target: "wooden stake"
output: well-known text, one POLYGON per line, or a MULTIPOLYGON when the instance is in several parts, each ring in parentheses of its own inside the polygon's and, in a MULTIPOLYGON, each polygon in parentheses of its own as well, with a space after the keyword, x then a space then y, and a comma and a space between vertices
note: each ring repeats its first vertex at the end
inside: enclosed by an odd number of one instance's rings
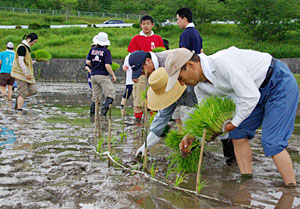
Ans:
POLYGON ((147 164, 147 138, 148 126, 147 111, 148 113, 147 104, 147 89, 148 83, 147 76, 148 78, 147 73, 147 72, 145 69, 145 78, 146 82, 145 89, 145 103, 144 120, 144 134, 145 140, 144 138, 145 143, 144 141, 145 146, 144 157, 144 170, 147 170, 148 169, 147 164))
MULTIPOLYGON (((99 107, 98 98, 96 98, 95 101, 95 112, 94 127, 94 146, 97 151, 97 131, 99 124, 98 122, 99 118, 98 120, 99 116, 98 118, 99 112, 99 107)), ((96 158, 96 153, 95 156, 96 158)), ((99 135, 99 132, 98 133, 99 135)))
MULTIPOLYGON (((111 150, 111 104, 109 104, 109 114, 108 129, 108 151, 110 154, 111 150)), ((108 167, 110 167, 111 163, 109 156, 108 159, 108 167)))
POLYGON ((126 89, 126 94, 125 98, 124 105, 123 109, 124 113, 122 116, 123 123, 122 126, 122 139, 121 139, 123 142, 124 136, 125 125, 125 121, 126 107, 128 93, 128 89, 126 89))
POLYGON ((206 129, 204 128, 203 132, 203 136, 202 140, 200 153, 198 165, 197 175, 196 184, 196 192, 199 192, 199 186, 201 182, 200 181, 200 177, 201 169, 203 154, 204 146, 206 135, 206 129))

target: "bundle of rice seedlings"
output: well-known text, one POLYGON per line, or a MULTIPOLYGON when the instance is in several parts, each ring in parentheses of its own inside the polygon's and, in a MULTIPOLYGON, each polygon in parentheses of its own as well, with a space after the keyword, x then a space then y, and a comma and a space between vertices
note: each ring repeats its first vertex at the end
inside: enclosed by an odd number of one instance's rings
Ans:
POLYGON ((190 118, 186 120, 185 125, 185 132, 197 138, 201 138, 203 134, 203 130, 205 127, 207 131, 206 134, 206 141, 210 141, 212 137, 216 138, 215 137, 222 134, 222 130, 224 121, 231 119, 234 115, 235 105, 233 101, 227 98, 217 97, 212 96, 206 99, 199 105, 197 105, 195 110, 191 115, 190 113, 190 118))
POLYGON ((41 49, 37 50, 35 53, 35 57, 37 61, 40 61, 49 62, 52 57, 50 53, 48 51, 41 49))
POLYGON ((160 52, 167 50, 163 47, 157 47, 151 50, 155 53, 160 52))
POLYGON ((171 161, 168 168, 177 172, 197 172, 198 163, 200 151, 200 145, 201 147, 200 141, 197 140, 193 141, 192 147, 192 151, 190 156, 185 158, 182 158, 181 153, 180 155, 179 145, 184 135, 183 133, 180 133, 174 130, 171 130, 167 135, 165 142, 166 146, 173 150, 173 153, 167 158, 171 161))
POLYGON ((194 140, 192 144, 191 151, 191 155, 183 159, 180 153, 179 146, 180 143, 185 134, 198 138, 202 138, 203 134, 203 129, 206 128, 206 141, 210 140, 212 136, 220 135, 224 121, 232 118, 235 108, 235 106, 232 100, 226 98, 212 97, 208 97, 201 105, 197 105, 193 113, 187 121, 185 121, 185 125, 183 133, 179 133, 173 130, 167 136, 165 140, 166 145, 174 151, 169 157, 170 162, 169 169, 173 169, 179 172, 197 172, 199 158, 201 145, 201 140, 194 140))
POLYGON ((115 71, 120 68, 120 65, 118 63, 112 62, 112 65, 111 66, 113 71, 115 71))

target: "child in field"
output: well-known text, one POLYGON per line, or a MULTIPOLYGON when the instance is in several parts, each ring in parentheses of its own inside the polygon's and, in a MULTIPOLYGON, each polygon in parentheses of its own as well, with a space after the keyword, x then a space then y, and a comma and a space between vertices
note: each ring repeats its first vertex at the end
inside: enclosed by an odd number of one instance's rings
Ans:
POLYGON ((91 68, 91 75, 93 100, 95 103, 96 97, 100 103, 103 93, 106 99, 103 103, 101 110, 101 115, 106 116, 110 104, 112 104, 115 97, 115 91, 114 87, 112 83, 116 81, 116 77, 113 71, 111 66, 112 62, 111 53, 107 48, 110 44, 110 41, 108 40, 108 36, 105 32, 101 32, 95 37, 94 37, 93 41, 96 46, 90 50, 86 60, 86 64, 91 68), (113 76, 111 81, 109 75, 113 76))

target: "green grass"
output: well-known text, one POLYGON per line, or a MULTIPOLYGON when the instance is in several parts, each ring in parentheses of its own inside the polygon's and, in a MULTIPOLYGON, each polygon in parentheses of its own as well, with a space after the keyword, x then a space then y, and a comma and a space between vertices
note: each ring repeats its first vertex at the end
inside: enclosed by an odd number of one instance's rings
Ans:
MULTIPOLYGON (((33 31, 38 34, 39 38, 38 42, 32 47, 33 55, 36 50, 41 49, 48 51, 53 58, 85 58, 89 51, 92 38, 101 31, 107 33, 112 45, 108 47, 114 59, 123 58, 127 55, 127 47, 132 37, 140 32, 140 28, 64 28, 60 29, 49 29, 29 30, 25 29, 11 30, 0 30, 0 51, 5 50, 5 46, 8 41, 12 41, 16 45, 21 42, 23 35, 33 31)), ((268 41, 257 43, 247 34, 243 32, 235 25, 230 25, 204 24, 197 27, 203 39, 203 49, 206 54, 211 54, 234 45, 240 48, 251 49, 269 53, 278 58, 291 57, 300 57, 300 31, 292 32, 283 40, 278 40, 276 37, 268 41)), ((17 14, 15 18, 9 14, 5 15, 1 13, 0 18, 2 24, 27 24, 35 22, 42 24, 72 24, 95 23, 100 23, 105 20, 100 18, 76 17, 71 17, 69 22, 65 23, 63 17, 46 17, 33 14, 17 14)), ((161 28, 153 28, 154 32, 163 38, 168 40, 170 49, 179 47, 179 38, 183 30, 176 26, 169 26, 161 28)), ((126 21, 133 22, 127 19, 126 21)))
MULTIPOLYGON (((108 19, 116 19, 114 18, 103 18, 99 17, 79 16, 81 17, 70 16, 68 17, 68 21, 66 23, 66 19, 65 15, 54 15, 56 16, 41 14, 43 15, 35 14, 17 13, 1 11, 0 16, 0 21, 2 25, 27 25, 35 23, 41 24, 39 25, 46 24, 58 25, 65 24, 98 24, 102 23, 108 19)), ((126 22, 135 23, 139 20, 135 20, 125 19, 122 21, 126 22)))

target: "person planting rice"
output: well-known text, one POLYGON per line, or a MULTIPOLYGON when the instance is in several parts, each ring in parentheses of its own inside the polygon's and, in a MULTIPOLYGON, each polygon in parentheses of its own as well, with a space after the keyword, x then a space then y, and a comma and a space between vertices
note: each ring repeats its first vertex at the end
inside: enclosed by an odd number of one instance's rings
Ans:
MULTIPOLYGON (((187 86, 187 87, 183 94, 176 99, 168 101, 166 104, 160 103, 160 101, 155 98, 150 97, 148 107, 154 110, 159 110, 150 126, 150 132, 147 137, 147 149, 149 149, 153 146, 160 141, 160 137, 172 116, 175 111, 176 107, 181 106, 178 116, 182 121, 187 115, 191 108, 197 104, 197 99, 192 86, 187 86), (154 103, 158 102, 158 105, 151 105, 154 101, 154 103)), ((161 52, 155 53, 151 52, 137 51, 133 52, 129 57, 129 63, 132 67, 132 75, 133 79, 145 74, 145 70, 149 76, 149 84, 151 88, 152 83, 159 83, 163 87, 165 84, 162 76, 163 72, 161 69, 159 72, 153 73, 158 69, 165 66, 165 62, 168 56, 173 50, 169 50, 161 52), (151 75, 154 73, 153 77, 151 75)), ((235 158, 231 141, 227 139, 228 137, 224 136, 222 139, 223 152, 225 159, 226 164, 230 165, 235 162, 235 158)), ((145 146, 143 143, 136 152, 135 156, 144 155, 145 146)))
MULTIPOLYGON (((211 95, 226 96, 232 97, 236 105, 235 114, 231 121, 225 124, 224 131, 229 133, 230 138, 233 140, 234 150, 237 161, 242 177, 252 177, 252 153, 249 142, 255 135, 255 130, 262 125, 262 131, 261 142, 266 156, 271 156, 286 186, 291 187, 297 186, 292 162, 289 154, 286 150, 288 143, 288 139, 292 134, 295 121, 295 116, 298 102, 299 92, 297 83, 293 75, 287 65, 278 60, 274 59, 270 54, 249 50, 240 49, 233 46, 209 56, 202 54, 197 55, 186 49, 176 49, 173 53, 169 55, 166 61, 166 67, 169 77, 166 91, 172 90, 178 79, 181 85, 190 85, 195 86, 195 91, 199 104, 205 98, 211 95)), ((180 150, 184 153, 189 152, 189 147, 193 141, 185 136, 180 143, 180 150)))

